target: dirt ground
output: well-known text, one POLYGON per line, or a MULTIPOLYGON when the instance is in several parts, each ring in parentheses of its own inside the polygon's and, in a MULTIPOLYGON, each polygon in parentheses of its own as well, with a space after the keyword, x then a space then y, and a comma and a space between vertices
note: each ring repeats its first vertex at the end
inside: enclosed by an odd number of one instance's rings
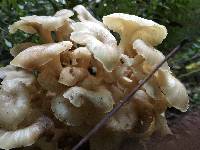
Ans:
POLYGON ((139 145, 135 147, 131 146, 133 147, 127 145, 127 148, 131 150, 200 150, 200 107, 194 106, 196 107, 190 107, 190 108, 187 113, 182 113, 172 110, 168 112, 167 117, 170 128, 174 134, 173 135, 169 135, 163 138, 157 136, 153 136, 150 141, 148 141, 146 146, 139 145))

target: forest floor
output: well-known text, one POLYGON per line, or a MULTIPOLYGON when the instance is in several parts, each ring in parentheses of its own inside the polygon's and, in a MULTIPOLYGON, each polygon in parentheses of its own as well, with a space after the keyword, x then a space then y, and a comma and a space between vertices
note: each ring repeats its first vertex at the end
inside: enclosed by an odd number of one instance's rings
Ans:
POLYGON ((200 106, 195 105, 197 106, 191 106, 189 110, 185 113, 182 113, 178 112, 171 110, 173 111, 168 112, 167 116, 168 124, 173 133, 173 135, 169 135, 163 138, 162 138, 158 136, 153 136, 150 141, 147 142, 146 146, 139 145, 135 147, 136 146, 127 146, 126 150, 200 150, 200 106))

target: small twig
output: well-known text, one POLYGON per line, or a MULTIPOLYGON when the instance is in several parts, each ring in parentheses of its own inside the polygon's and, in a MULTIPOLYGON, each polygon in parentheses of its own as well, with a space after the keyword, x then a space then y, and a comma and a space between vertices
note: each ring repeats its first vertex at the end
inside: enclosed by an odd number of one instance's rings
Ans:
POLYGON ((76 150, 81 147, 84 143, 88 141, 90 137, 98 131, 109 119, 111 117, 126 103, 130 100, 133 95, 147 82, 160 67, 170 58, 184 45, 190 41, 187 39, 185 39, 169 53, 166 57, 161 63, 157 65, 149 75, 145 77, 145 79, 140 82, 140 84, 133 89, 124 99, 117 103, 117 105, 113 108, 111 112, 110 112, 98 123, 97 124, 86 136, 81 139, 79 143, 72 148, 72 150, 76 150))

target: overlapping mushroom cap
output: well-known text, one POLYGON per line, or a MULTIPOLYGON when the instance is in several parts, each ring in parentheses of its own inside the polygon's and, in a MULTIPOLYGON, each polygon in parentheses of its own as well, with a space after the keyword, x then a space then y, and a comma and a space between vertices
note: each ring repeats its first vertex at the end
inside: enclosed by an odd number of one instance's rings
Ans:
MULTIPOLYGON (((149 93, 154 93, 155 94, 151 94, 149 95, 154 95, 156 98, 156 95, 160 95, 162 93, 164 94, 163 98, 167 98, 166 99, 170 106, 174 107, 182 111, 186 111, 188 107, 189 100, 186 89, 182 83, 172 75, 169 67, 167 63, 166 63, 161 66, 159 70, 154 76, 144 87, 147 91, 149 93), (156 92, 151 92, 153 90, 156 92)), ((143 67, 144 72, 148 73, 157 65, 164 59, 164 55, 159 51, 146 44, 141 40, 136 40, 133 44, 134 49, 136 49, 137 54, 142 56, 144 58, 143 67)))
POLYGON ((188 97, 186 89, 182 83, 172 75, 168 72, 164 71, 161 70, 158 75, 158 79, 159 85, 165 96, 167 101, 168 101, 169 105, 170 106, 175 107, 175 108, 180 110, 184 112, 187 111, 187 110, 189 106, 189 97, 188 97))
POLYGON ((107 29, 100 25, 96 23, 88 21, 83 21, 85 22, 79 22, 72 24, 73 31, 70 37, 70 39, 74 41, 79 44, 86 45, 86 46, 91 52, 97 60, 101 62, 107 71, 112 71, 112 70, 116 65, 119 60, 120 52, 119 48, 117 46, 117 42, 115 38, 107 29))
MULTIPOLYGON (((19 29, 23 31, 31 34, 38 33, 44 41, 45 42, 53 42, 52 36, 51 35, 51 31, 54 31, 58 33, 56 34, 61 34, 61 32, 70 32, 71 30, 69 26, 69 17, 73 16, 73 12, 70 10, 65 9, 59 11, 53 16, 35 16, 37 15, 22 17, 20 18, 21 20, 14 23, 13 25, 9 26, 9 29, 10 33, 14 33, 19 29), (63 29, 64 27, 64 31, 63 29)), ((57 35, 58 37, 58 39, 56 40, 61 40, 61 35, 57 35)))
POLYGON ((81 81, 82 80, 86 77, 88 73, 86 69, 77 67, 66 67, 64 68, 63 68, 60 74, 59 81, 61 83, 68 86, 73 86, 77 84, 77 82, 81 81))
POLYGON ((149 20, 133 15, 126 14, 120 13, 116 13, 106 16, 103 17, 103 22, 107 27, 115 32, 117 32, 119 33, 121 38, 120 45, 125 51, 130 50, 132 47, 132 42, 133 42, 137 39, 141 39, 146 42, 154 46, 159 44, 165 39, 167 35, 167 31, 165 27, 156 23, 151 20, 149 20))
MULTIPOLYGON (((94 18, 84 6, 78 5, 73 9, 77 14, 78 21, 69 18, 74 14, 71 10, 64 9, 56 12, 54 16, 33 16, 23 17, 8 28, 12 34, 19 29, 32 34, 37 33, 43 40, 44 44, 38 45, 34 43, 21 43, 12 48, 10 52, 14 58, 8 66, 0 68, 0 77, 2 80, 0 87, 0 148, 7 149, 16 148, 24 146, 30 146, 34 149, 70 149, 69 145, 65 145, 61 148, 59 144, 64 138, 68 138, 69 133, 72 139, 78 136, 83 136, 101 119, 112 110, 114 106, 145 78, 165 57, 160 51, 155 49, 153 46, 160 44, 167 35, 167 31, 165 27, 154 22, 133 15, 118 13, 113 14, 103 17, 103 23, 94 18), (116 39, 109 30, 109 29, 119 33, 122 39, 118 45, 116 39), (52 37, 51 32, 55 32, 55 39, 52 37)), ((112 116, 105 126, 100 132, 90 139, 90 146, 91 150, 98 150, 102 149, 111 150, 117 150, 125 137, 132 135, 142 139, 150 136, 153 132, 158 131, 163 135, 171 133, 164 113, 168 107, 174 107, 184 112, 188 107, 188 96, 184 85, 177 79, 173 75, 168 64, 164 63, 148 82, 131 98, 132 100, 121 108, 116 114, 112 116)))
POLYGON ((35 92, 34 84, 35 80, 34 76, 30 73, 23 70, 16 70, 16 68, 14 67, 8 66, 3 69, 0 69, 1 79, 4 79, 1 83, 0 96, 0 104, 1 108, 0 115, 0 125, 6 128, 10 129, 14 129, 19 125, 17 124, 21 123, 26 116, 30 108, 31 95, 35 92))
POLYGON ((72 47, 72 43, 68 41, 65 41, 57 43, 45 44, 41 45, 33 46, 23 51, 16 56, 10 63, 10 64, 15 66, 20 67, 27 69, 32 69, 30 70, 36 69, 47 63, 52 60, 58 55, 63 52, 63 51, 68 50, 72 47))
POLYGON ((88 10, 83 6, 82 5, 78 5, 72 9, 75 11, 77 11, 75 12, 79 15, 77 16, 80 21, 85 22, 83 21, 88 21, 96 23, 101 25, 104 26, 104 24, 96 19, 96 18, 92 16, 88 10))
MULTIPOLYGON (((133 42, 133 49, 135 49, 137 54, 138 55, 142 56, 145 60, 145 64, 148 65, 152 66, 150 67, 155 67, 155 65, 157 65, 162 61, 163 61, 165 57, 162 53, 151 46, 147 45, 143 40, 139 39, 138 39, 133 42)), ((170 71, 170 68, 167 63, 168 62, 164 63, 161 67, 162 70, 166 70, 170 71)))
POLYGON ((114 103, 114 99, 113 101, 112 94, 104 87, 98 87, 96 91, 87 90, 81 87, 75 87, 71 88, 62 95, 69 100, 75 107, 80 107, 89 101, 91 103, 98 109, 102 110, 104 112, 108 112, 112 110, 114 103))

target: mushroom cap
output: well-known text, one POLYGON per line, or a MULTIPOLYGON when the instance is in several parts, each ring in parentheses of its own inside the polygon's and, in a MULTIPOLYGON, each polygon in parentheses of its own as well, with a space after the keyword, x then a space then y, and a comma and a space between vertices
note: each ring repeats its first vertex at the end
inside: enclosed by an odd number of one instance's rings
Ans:
POLYGON ((3 78, 2 77, 3 81, 1 82, 2 86, 1 87, 3 90, 5 85, 5 90, 9 91, 11 89, 14 87, 16 86, 14 85, 21 84, 19 85, 23 84, 27 87, 32 85, 35 81, 35 79, 34 75, 29 72, 28 72, 24 70, 18 70, 14 69, 16 70, 12 70, 6 73, 5 74, 3 78))
POLYGON ((32 16, 20 17, 21 20, 16 22, 13 24, 9 26, 9 31, 10 33, 14 33, 19 29, 25 32, 33 34, 38 32, 38 28, 42 28, 49 31, 55 31, 63 25, 69 17, 73 16, 73 11, 64 9, 59 11, 53 16, 38 16, 34 15, 32 16))
MULTIPOLYGON (((133 97, 133 101, 131 101, 127 104, 122 107, 117 113, 112 116, 106 125, 106 127, 111 128, 111 130, 116 131, 122 131, 131 132, 129 131, 135 132, 135 128, 137 131, 137 127, 136 126, 139 121, 143 121, 144 124, 147 129, 151 128, 151 124, 153 121, 152 115, 153 110, 153 106, 150 104, 149 99, 149 98, 145 92, 139 89, 133 97)), ((141 125, 140 128, 142 127, 141 125)))
POLYGON ((85 79, 78 84, 79 85, 84 88, 92 90, 95 90, 98 86, 102 85, 103 80, 102 77, 92 76, 94 75, 89 75, 85 78, 83 78, 85 79))
POLYGON ((74 14, 74 12, 70 10, 66 9, 62 9, 62 10, 57 11, 54 16, 57 17, 62 17, 69 18, 73 16, 74 14))
POLYGON ((31 70, 36 69, 47 63, 53 59, 62 52, 66 50, 68 50, 72 47, 72 43, 68 41, 63 41, 63 42, 47 44, 40 45, 34 46, 31 47, 26 49, 18 54, 10 63, 12 65, 26 69, 30 69, 31 70))
POLYGON ((72 52, 71 58, 72 56, 72 64, 74 64, 76 66, 84 68, 88 68, 88 67, 90 64, 92 57, 90 51, 85 47, 80 47, 76 49, 72 52))
POLYGON ((3 127, 11 129, 15 129, 18 125, 20 123, 23 121, 29 111, 30 107, 31 94, 33 93, 33 84, 35 81, 35 79, 33 75, 29 73, 22 70, 21 71, 11 70, 4 75, 0 91, 0 105, 1 109, 0 114, 0 125, 3 127))
POLYGON ((60 57, 58 56, 56 57, 52 60, 40 68, 40 69, 37 79, 38 82, 42 88, 48 91, 54 92, 58 92, 58 93, 60 92, 65 88, 64 85, 58 82, 61 70, 62 70, 62 66, 60 61, 60 57))
POLYGON ((103 26, 105 25, 103 23, 99 21, 91 15, 89 11, 82 5, 78 5, 74 7, 73 10, 77 12, 76 13, 79 15, 77 16, 78 18, 81 22, 88 21, 94 22, 99 24, 103 26))
POLYGON ((126 14, 120 13, 115 13, 103 17, 103 23, 110 29, 120 34, 121 38, 120 46, 125 50, 130 50, 131 48, 132 42, 133 42, 137 39, 141 39, 147 43, 148 43, 153 46, 160 44, 166 37, 167 35, 167 31, 165 27, 165 26, 160 25, 151 20, 149 20, 133 15, 126 14))
POLYGON ((4 79, 9 73, 14 72, 16 71, 16 67, 11 65, 6 65, 8 66, 2 67, 0 69, 0 79, 4 79))
POLYGON ((33 46, 37 45, 35 43, 27 42, 25 43, 21 43, 16 45, 12 48, 10 50, 10 54, 15 57, 21 52, 26 49, 32 46, 33 46))
POLYGON ((155 100, 159 100, 162 99, 163 95, 162 91, 159 86, 157 79, 154 75, 150 80, 143 85, 143 87, 148 95, 155 100))
POLYGON ((112 116, 106 125, 106 127, 111 129, 111 131, 116 131, 114 132, 118 131, 123 132, 125 131, 126 132, 131 130, 136 124, 138 120, 138 118, 136 112, 132 107, 130 104, 126 104, 128 105, 124 105, 117 113, 116 111, 116 114, 112 116))
POLYGON ((74 15, 72 11, 67 9, 62 9, 64 10, 61 10, 55 13, 57 14, 53 15, 57 17, 62 16, 60 17, 65 16, 66 18, 66 19, 63 25, 57 29, 55 33, 56 33, 56 41, 59 41, 68 40, 70 36, 70 34, 72 31, 71 26, 71 22, 72 22, 74 21, 69 18, 70 17, 74 15))
POLYGON ((62 96, 56 96, 56 97, 52 99, 51 104, 51 109, 53 112, 56 118, 65 123, 69 126, 77 126, 81 125, 81 122, 82 124, 84 117, 85 119, 85 115, 81 112, 80 108, 77 108, 72 105, 69 101, 62 96))
POLYGON ((129 57, 130 56, 124 55, 126 54, 121 54, 120 58, 120 62, 121 61, 123 66, 130 67, 134 64, 134 59, 129 57))
POLYGON ((189 98, 186 89, 182 83, 177 79, 169 73, 170 72, 160 70, 158 74, 158 83, 160 87, 166 98, 166 99, 170 106, 175 107, 177 109, 178 109, 183 112, 187 111, 187 110, 189 106, 189 98))
POLYGON ((68 18, 71 17, 73 15, 73 11, 64 9, 59 11, 53 16, 35 16, 37 15, 23 17, 19 18, 22 19, 18 21, 9 26, 9 32, 11 33, 15 33, 18 29, 28 33, 33 34, 38 33, 41 38, 43 42, 47 43, 51 43, 53 42, 53 38, 51 34, 51 31, 55 31, 56 35, 56 40, 58 41, 62 41, 67 38, 68 38, 70 33, 71 33, 71 29, 70 24, 71 20, 68 18))
POLYGON ((88 49, 94 56, 94 58, 101 62, 106 70, 109 71, 111 71, 116 65, 119 60, 120 52, 120 51, 117 46, 117 42, 115 38, 107 29, 100 25, 96 23, 88 21, 83 21, 85 22, 79 22, 72 24, 72 27, 74 31, 71 34, 71 35, 70 39, 78 43, 78 44, 85 45, 88 49))
MULTIPOLYGON (((145 60, 145 63, 149 65, 153 68, 154 67, 160 63, 165 59, 165 57, 162 53, 151 46, 147 45, 143 40, 138 39, 133 42, 133 47, 136 51, 137 54, 142 56, 145 60)), ((167 62, 163 64, 160 69, 165 70, 166 70, 170 71, 170 67, 169 67, 167 62)))
MULTIPOLYGON (((18 84, 20 83, 14 85, 14 83, 8 82, 4 83, 7 84, 11 84, 8 86, 14 86, 12 89, 12 91, 0 90, 0 105, 1 109, 0 114, 0 125, 5 128, 11 129, 15 129, 16 128, 18 124, 22 122, 26 116, 30 108, 30 95, 28 91, 23 88, 23 85, 18 84)), ((4 88, 6 88, 6 85, 4 85, 4 88)))
POLYGON ((59 80, 58 82, 65 85, 69 86, 73 86, 77 84, 77 82, 81 81, 82 80, 88 75, 88 71, 86 69, 78 67, 67 67, 63 68, 60 74, 59 80))
POLYGON ((114 101, 111 92, 109 91, 104 87, 97 87, 95 91, 85 89, 81 87, 75 86, 66 91, 63 95, 65 98, 69 100, 71 104, 72 104, 76 107, 80 107, 85 103, 89 102, 93 104, 94 106, 95 107, 103 111, 104 112, 108 112, 112 110, 114 103, 114 101))
POLYGON ((61 54, 60 58, 63 65, 66 66, 72 66, 70 65, 83 68, 87 69, 89 66, 91 62, 92 56, 91 52, 85 47, 79 47, 71 51, 66 51, 62 53, 61 54))

